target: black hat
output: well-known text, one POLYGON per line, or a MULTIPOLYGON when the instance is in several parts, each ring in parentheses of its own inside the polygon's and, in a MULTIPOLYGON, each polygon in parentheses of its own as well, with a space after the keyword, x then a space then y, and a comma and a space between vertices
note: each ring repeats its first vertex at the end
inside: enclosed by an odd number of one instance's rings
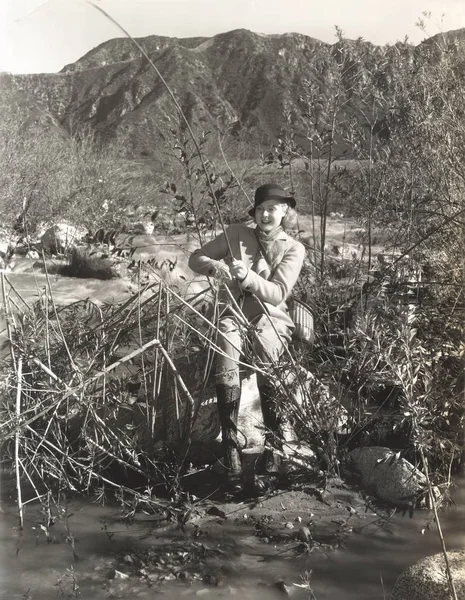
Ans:
POLYGON ((257 206, 268 200, 276 200, 287 203, 293 209, 296 205, 296 201, 294 197, 288 195, 282 187, 273 183, 268 183, 258 187, 255 192, 254 201, 254 207, 249 210, 249 215, 254 216, 255 210, 257 206))

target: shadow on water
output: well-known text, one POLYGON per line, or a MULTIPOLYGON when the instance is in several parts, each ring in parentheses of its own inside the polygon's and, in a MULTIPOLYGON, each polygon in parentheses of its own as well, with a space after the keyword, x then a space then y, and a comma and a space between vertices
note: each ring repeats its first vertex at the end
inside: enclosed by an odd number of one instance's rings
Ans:
MULTIPOLYGON (((0 542, 1 564, 0 598, 46 600, 55 597, 94 600, 108 598, 153 598, 155 592, 161 592, 167 600, 203 596, 214 598, 240 597, 244 600, 278 599, 285 596, 287 590, 280 582, 284 581, 296 600, 311 598, 305 589, 293 586, 305 571, 312 571, 311 583, 316 600, 371 600, 389 598, 391 589, 402 570, 422 557, 440 552, 440 545, 430 513, 419 510, 412 516, 396 514, 387 522, 381 522, 374 513, 367 512, 358 522, 344 547, 329 551, 316 549, 308 554, 296 555, 295 546, 266 544, 255 536, 252 530, 238 526, 232 518, 224 522, 223 526, 194 540, 192 526, 184 533, 154 516, 138 515, 134 523, 127 525, 119 520, 120 510, 115 506, 100 506, 85 500, 72 500, 67 507, 69 531, 62 520, 49 529, 50 542, 41 528, 42 516, 38 505, 27 505, 24 532, 18 532, 16 508, 11 498, 5 498, 0 516, 0 542), (124 554, 140 556, 152 549, 156 553, 168 548, 173 555, 196 545, 208 548, 213 556, 213 567, 222 573, 220 585, 212 585, 212 581, 202 581, 168 576, 162 584, 156 583, 150 588, 147 578, 111 579, 124 554), (74 538, 75 558, 70 537, 70 532, 74 538), (431 526, 422 532, 429 521, 431 526)), ((451 549, 465 547, 465 478, 461 477, 453 495, 456 505, 443 513, 441 520, 447 545, 451 549)))

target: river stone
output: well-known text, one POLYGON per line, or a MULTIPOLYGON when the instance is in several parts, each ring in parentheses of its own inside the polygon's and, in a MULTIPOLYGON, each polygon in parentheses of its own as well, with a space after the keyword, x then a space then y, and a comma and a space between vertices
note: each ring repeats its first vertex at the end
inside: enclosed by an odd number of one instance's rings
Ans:
POLYGON ((64 223, 58 223, 47 229, 40 239, 42 247, 46 253, 50 254, 63 253, 75 246, 82 240, 83 240, 87 232, 85 228, 75 226, 62 222, 64 223))
POLYGON ((356 448, 348 454, 348 466, 361 476, 361 485, 379 498, 399 506, 412 505, 416 504, 416 500, 423 494, 426 486, 426 477, 415 467, 404 458, 398 458, 396 453, 389 448, 372 446, 356 448))
MULTIPOLYGON (((392 600, 447 600, 451 598, 445 564, 444 554, 440 553, 422 559, 404 571, 397 579, 392 594, 392 600)), ((458 599, 465 600, 465 550, 448 551, 448 558, 458 599)))
MULTIPOLYGON (((238 420, 238 430, 239 442, 242 448, 249 448, 263 445, 263 435, 264 427, 260 404, 259 394, 255 376, 252 375, 244 378, 242 382, 241 399, 238 420)), ((200 408, 193 430, 192 441, 207 443, 221 440, 220 424, 217 406, 216 396, 212 396, 205 401, 200 408)), ((294 434, 290 427, 287 427, 285 437, 289 440, 294 439, 294 434)))
MULTIPOLYGON (((255 375, 250 375, 242 380, 241 399, 238 420, 239 441, 242 448, 249 448, 263 445, 263 438, 264 428, 261 410, 259 393, 255 375)), ((328 426, 331 419, 331 425, 335 424, 334 417, 337 411, 333 410, 335 400, 325 385, 316 379, 314 375, 305 369, 301 369, 300 378, 302 386, 296 384, 295 377, 292 371, 284 375, 293 396, 295 405, 299 407, 306 404, 305 394, 310 395, 313 399, 317 399, 319 406, 325 406, 332 417, 328 416, 328 426), (307 390, 304 395, 303 388, 307 390)), ((215 394, 203 402, 199 410, 193 429, 192 442, 210 442, 221 439, 216 397, 215 394)), ((285 441, 296 441, 298 436, 291 424, 287 422, 284 432, 285 441)))
MULTIPOLYGON (((259 394, 255 376, 251 374, 243 379, 241 398, 238 421, 238 439, 243 452, 244 463, 253 463, 264 448, 264 427, 259 394)), ((215 456, 219 456, 221 452, 221 430, 217 406, 216 396, 212 394, 200 407, 197 417, 194 423, 190 456, 191 460, 208 462, 215 456)), ((289 468, 312 463, 315 457, 312 449, 300 440, 299 431, 293 427, 291 423, 287 422, 284 429, 284 438, 286 442, 284 452, 286 464, 289 468)), ((335 410, 331 410, 335 405, 335 400, 331 395, 327 387, 316 379, 313 374, 302 369, 301 378, 303 386, 312 397, 320 405, 324 405, 333 416, 330 421, 335 424, 338 417, 335 410)), ((294 403, 306 411, 302 387, 293 385, 294 376, 291 372, 284 376, 293 391, 294 403)))

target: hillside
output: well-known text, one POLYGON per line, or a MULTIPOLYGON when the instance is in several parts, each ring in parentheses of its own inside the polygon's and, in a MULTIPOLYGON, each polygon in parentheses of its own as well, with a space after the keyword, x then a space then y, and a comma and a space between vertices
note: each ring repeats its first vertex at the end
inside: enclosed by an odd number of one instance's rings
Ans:
MULTIPOLYGON (((384 74, 375 84, 380 89, 390 86, 384 80, 402 57, 413 54, 414 47, 404 44, 383 49, 363 41, 339 43, 332 46, 301 34, 263 35, 244 30, 237 30, 211 37, 182 39, 151 36, 139 40, 176 95, 191 124, 196 128, 213 131, 218 127, 223 131, 227 129, 237 136, 243 135, 252 146, 258 143, 268 144, 276 139, 285 124, 284 111, 291 114, 296 133, 305 137, 301 101, 313 84, 323 90, 330 88, 332 75, 329 66, 332 58, 357 62, 362 58, 367 67, 375 69, 383 62, 384 74)), ((131 157, 160 157, 160 148, 167 129, 179 126, 179 119, 164 86, 129 39, 120 38, 105 42, 57 74, 3 75, 7 87, 31 98, 39 110, 48 112, 67 132, 75 132, 84 127, 91 127, 103 140, 118 139, 131 157)))
MULTIPOLYGON (((155 64, 176 96, 191 125, 198 131, 228 131, 233 139, 240 140, 242 155, 257 156, 257 148, 267 149, 289 125, 298 141, 305 143, 309 126, 324 131, 325 112, 335 91, 340 90, 346 96, 340 118, 348 120, 356 118, 362 106, 377 96, 389 101, 404 65, 410 64, 419 56, 434 56, 434 51, 440 44, 450 44, 464 38, 464 29, 433 36, 415 47, 404 42, 382 47, 360 40, 343 40, 331 45, 301 34, 265 35, 241 29, 205 38, 170 38, 153 35, 138 40, 155 64), (308 123, 309 104, 317 115, 316 122, 308 123)), ((2 74, 2 95, 7 94, 10 108, 20 103, 43 115, 47 114, 57 127, 74 134, 91 129, 104 143, 115 139, 128 158, 150 157, 160 163, 166 150, 167 131, 180 128, 181 121, 164 86, 147 61, 129 39, 117 38, 103 43, 57 74, 16 75, 2 74)), ((382 133, 382 114, 375 130, 382 133)), ((341 156, 344 147, 339 145, 341 156)))

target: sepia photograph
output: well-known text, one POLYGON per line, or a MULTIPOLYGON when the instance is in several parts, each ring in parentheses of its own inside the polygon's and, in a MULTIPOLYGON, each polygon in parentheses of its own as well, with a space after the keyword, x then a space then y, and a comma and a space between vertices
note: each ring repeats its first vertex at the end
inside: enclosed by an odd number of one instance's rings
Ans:
POLYGON ((229 599, 264 600, 465 600, 465 0, 388 0, 378 5, 367 0, 229 0, 3 0, 0 9, 0 600, 229 599))

